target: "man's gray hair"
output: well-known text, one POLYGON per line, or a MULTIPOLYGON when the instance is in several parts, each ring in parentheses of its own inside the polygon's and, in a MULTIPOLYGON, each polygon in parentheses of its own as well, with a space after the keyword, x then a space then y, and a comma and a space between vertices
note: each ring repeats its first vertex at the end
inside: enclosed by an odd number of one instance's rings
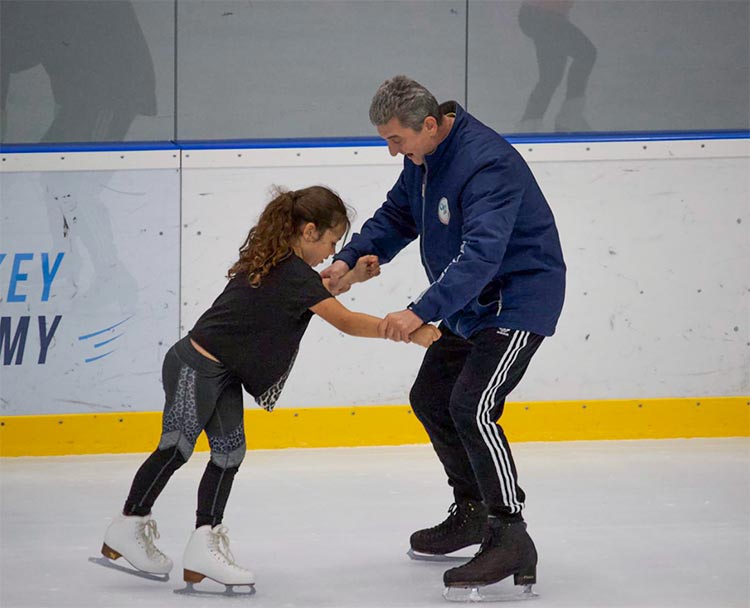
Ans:
POLYGON ((372 100, 369 112, 370 122, 377 127, 387 123, 395 116, 403 126, 420 132, 426 117, 433 116, 440 125, 442 116, 438 102, 431 92, 417 82, 403 75, 398 75, 386 81, 379 87, 372 100))

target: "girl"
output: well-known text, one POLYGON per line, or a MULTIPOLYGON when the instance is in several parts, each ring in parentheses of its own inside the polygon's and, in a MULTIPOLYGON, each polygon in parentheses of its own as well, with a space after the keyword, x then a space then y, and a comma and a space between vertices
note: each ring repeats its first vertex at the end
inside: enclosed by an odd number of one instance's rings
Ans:
MULTIPOLYGON (((229 283, 210 308, 199 319, 191 331, 167 352, 163 365, 163 382, 166 398, 160 444, 137 471, 122 514, 116 517, 106 532, 101 554, 112 560, 123 557, 142 574, 168 577, 173 561, 156 547, 157 528, 150 509, 174 472, 190 458, 200 432, 205 430, 212 452, 198 489, 196 528, 189 541, 183 557, 184 579, 190 586, 206 577, 226 585, 254 585, 254 573, 236 564, 229 551, 229 539, 222 518, 234 477, 246 453, 243 419, 242 387, 264 408, 272 411, 290 371, 303 335, 314 312, 342 332, 361 337, 384 337, 379 330, 380 318, 350 311, 331 295, 320 275, 312 269, 334 253, 336 245, 351 226, 346 207, 339 197, 326 187, 315 186, 292 192, 282 192, 265 208, 240 250, 239 260, 228 271, 229 283)), ((380 274, 377 256, 364 256, 344 278, 344 288, 380 274)), ((425 325, 412 334, 412 341, 427 347, 441 335, 434 326, 425 325)))

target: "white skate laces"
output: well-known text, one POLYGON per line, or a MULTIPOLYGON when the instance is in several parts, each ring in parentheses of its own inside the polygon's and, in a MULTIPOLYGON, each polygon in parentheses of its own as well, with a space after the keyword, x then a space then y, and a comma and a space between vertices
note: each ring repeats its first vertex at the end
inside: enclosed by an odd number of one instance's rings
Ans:
POLYGON ((160 539, 156 521, 149 517, 138 523, 136 527, 136 534, 139 544, 144 548, 149 559, 166 563, 171 560, 155 546, 154 539, 160 539))
POLYGON ((234 557, 229 547, 230 542, 228 535, 228 528, 222 524, 212 529, 209 535, 209 547, 212 552, 229 565, 238 568, 242 568, 236 564, 234 557))
POLYGON ((133 567, 138 573, 146 578, 152 578, 155 574, 158 580, 167 580, 173 565, 172 560, 155 546, 154 540, 159 538, 158 530, 155 522, 150 515, 140 516, 121 514, 115 517, 107 529, 101 551, 104 559, 92 558, 95 563, 116 569, 125 569, 120 565, 112 563, 121 557, 133 567))
POLYGON ((250 588, 246 593, 252 594, 254 590, 254 574, 236 563, 229 546, 228 530, 224 525, 218 524, 213 528, 209 525, 205 525, 198 528, 193 532, 184 553, 183 560, 183 578, 187 584, 185 588, 174 592, 179 593, 191 594, 196 593, 215 593, 208 590, 196 590, 193 584, 202 582, 204 578, 208 578, 227 587, 226 593, 232 594, 234 586, 246 586, 250 588))

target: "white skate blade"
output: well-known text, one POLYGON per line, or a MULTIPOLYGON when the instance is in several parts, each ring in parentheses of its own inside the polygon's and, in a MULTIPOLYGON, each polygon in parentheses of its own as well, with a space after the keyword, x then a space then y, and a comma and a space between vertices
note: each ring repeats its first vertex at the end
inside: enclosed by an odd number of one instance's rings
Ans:
MULTIPOLYGON (((175 589, 174 593, 182 595, 199 596, 220 596, 237 597, 250 596, 256 593, 254 584, 242 585, 225 585, 224 591, 216 590, 212 590, 208 588, 198 589, 195 588, 195 583, 187 582, 186 587, 179 589, 175 589), (247 590, 241 591, 235 591, 234 587, 248 588, 247 590)), ((217 583, 222 585, 224 583, 217 583)))
POLYGON ((116 570, 139 577, 160 582, 167 582, 169 579, 169 574, 154 574, 139 570, 133 567, 129 567, 118 564, 105 557, 90 557, 88 561, 92 563, 116 570))
POLYGON ((468 548, 464 548, 452 553, 446 554, 430 554, 418 552, 411 548, 407 552, 407 554, 411 559, 417 561, 444 562, 467 562, 473 558, 475 553, 467 554, 460 554, 468 548))
POLYGON ((443 593, 443 597, 448 601, 454 602, 473 603, 484 603, 522 601, 527 600, 536 599, 540 596, 532 591, 532 585, 515 586, 509 587, 501 582, 492 585, 484 586, 456 587, 446 587, 443 593))

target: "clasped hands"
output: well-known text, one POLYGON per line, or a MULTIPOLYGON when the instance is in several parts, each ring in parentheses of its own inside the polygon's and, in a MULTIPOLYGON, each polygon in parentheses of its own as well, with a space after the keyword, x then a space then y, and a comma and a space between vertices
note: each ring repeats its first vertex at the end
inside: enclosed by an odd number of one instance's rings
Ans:
POLYGON ((406 309, 398 312, 389 313, 378 325, 378 333, 380 337, 399 342, 413 342, 426 348, 441 337, 441 333, 438 328, 430 324, 425 324, 422 319, 410 310, 406 309))
POLYGON ((327 268, 323 270, 320 274, 327 288, 332 295, 337 296, 348 291, 354 283, 366 281, 380 274, 380 269, 378 257, 374 255, 365 255, 358 259, 354 268, 350 270, 348 265, 344 262, 340 260, 336 261, 327 268))
MULTIPOLYGON (((383 338, 399 342, 413 342, 427 348, 442 335, 438 328, 425 322, 409 309, 397 312, 390 313, 378 324, 378 335, 383 338)), ((373 255, 367 255, 359 258, 355 266, 351 271, 346 263, 340 260, 336 261, 320 273, 327 282, 327 286, 332 295, 338 295, 349 290, 352 284, 358 282, 363 282, 380 274, 380 268, 377 256, 373 255)))

